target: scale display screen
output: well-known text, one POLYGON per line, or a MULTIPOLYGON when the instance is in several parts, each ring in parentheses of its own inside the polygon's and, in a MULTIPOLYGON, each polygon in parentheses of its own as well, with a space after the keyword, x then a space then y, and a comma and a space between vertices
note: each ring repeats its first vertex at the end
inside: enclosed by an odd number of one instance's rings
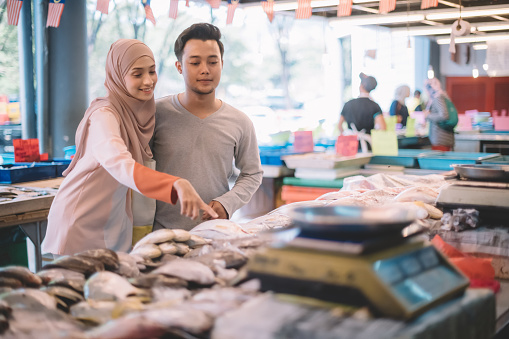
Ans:
POLYGON ((465 282, 465 278, 450 268, 450 267, 436 252, 434 247, 430 246, 421 249, 403 254, 399 256, 381 260, 374 262, 373 267, 375 272, 379 277, 393 292, 397 298, 407 306, 410 310, 418 308, 442 297, 448 291, 465 282))

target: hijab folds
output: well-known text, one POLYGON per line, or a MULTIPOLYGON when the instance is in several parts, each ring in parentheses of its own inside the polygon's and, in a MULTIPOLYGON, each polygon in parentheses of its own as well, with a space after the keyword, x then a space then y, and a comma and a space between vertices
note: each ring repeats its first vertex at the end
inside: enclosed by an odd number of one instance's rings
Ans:
POLYGON ((108 53, 106 63, 106 75, 105 86, 107 90, 107 96, 98 98, 93 101, 85 113, 77 129, 75 138, 76 144, 76 153, 69 167, 63 174, 67 175, 84 155, 84 150, 88 134, 88 127, 90 123, 90 116, 98 109, 104 107, 110 108, 119 120, 121 136, 135 161, 141 163, 153 157, 148 144, 153 134, 155 123, 155 102, 154 97, 146 101, 141 101, 131 96, 127 89, 124 78, 134 63, 143 56, 147 56, 154 60, 153 54, 149 47, 140 41, 133 39, 120 39, 112 44, 108 53))

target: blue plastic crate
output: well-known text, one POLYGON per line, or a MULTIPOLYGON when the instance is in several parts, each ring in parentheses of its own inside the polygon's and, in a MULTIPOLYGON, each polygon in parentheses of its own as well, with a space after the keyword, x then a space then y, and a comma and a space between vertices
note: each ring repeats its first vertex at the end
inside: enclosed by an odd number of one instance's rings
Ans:
POLYGON ((6 183, 8 184, 24 182, 54 178, 56 177, 56 166, 52 164, 42 163, 18 163, 14 164, 8 164, 0 165, 0 183, 6 183))
POLYGON ((452 165, 457 164, 480 164, 481 162, 501 155, 498 153, 479 153, 457 152, 443 152, 442 154, 436 154, 426 155, 418 159, 419 166, 423 169, 440 170, 453 170, 452 165))
POLYGON ((440 154, 440 151, 427 150, 419 149, 398 149, 398 156, 373 156, 370 161, 370 164, 384 165, 397 166, 403 166, 407 168, 413 168, 418 167, 418 163, 417 159, 424 156, 434 154, 440 154))
POLYGON ((300 152, 296 152, 291 149, 283 149, 279 150, 267 151, 262 151, 260 152, 260 156, 261 164, 264 165, 272 165, 283 166, 284 164, 283 160, 280 158, 283 156, 296 154, 300 154, 300 152))
POLYGON ((56 177, 60 177, 63 176, 63 171, 65 171, 71 162, 72 161, 71 159, 60 158, 56 158, 49 160, 44 162, 44 163, 48 163, 56 166, 56 177))
POLYGON ((13 164, 14 162, 15 156, 14 158, 14 153, 3 153, 1 155, 3 162, 1 163, 6 164, 13 164))

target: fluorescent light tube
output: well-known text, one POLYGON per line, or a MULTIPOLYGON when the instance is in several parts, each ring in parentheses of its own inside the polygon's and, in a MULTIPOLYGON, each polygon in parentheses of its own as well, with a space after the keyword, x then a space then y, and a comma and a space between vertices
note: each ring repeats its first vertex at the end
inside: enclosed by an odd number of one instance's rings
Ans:
MULTIPOLYGON (((506 5, 502 5, 503 7, 498 6, 498 8, 471 9, 463 8, 461 12, 461 17, 464 18, 481 16, 504 15, 509 14, 509 7, 506 5)), ((436 20, 455 19, 459 18, 459 10, 455 9, 456 10, 451 10, 426 14, 426 20, 436 20)), ((480 8, 480 6, 475 7, 480 8)))
MULTIPOLYGON (((478 35, 462 37, 455 37, 455 43, 463 43, 482 42, 486 41, 503 40, 509 39, 509 34, 493 34, 487 35, 489 34, 485 35, 478 35)), ((436 40, 437 44, 449 44, 450 42, 450 38, 441 38, 443 39, 438 39, 436 40)))
POLYGON ((400 15, 402 14, 394 15, 389 14, 385 15, 373 15, 357 16, 343 17, 333 20, 329 20, 329 25, 334 27, 341 26, 346 24, 351 25, 364 25, 383 24, 394 23, 413 22, 420 21, 424 20, 424 15, 420 14, 400 15))

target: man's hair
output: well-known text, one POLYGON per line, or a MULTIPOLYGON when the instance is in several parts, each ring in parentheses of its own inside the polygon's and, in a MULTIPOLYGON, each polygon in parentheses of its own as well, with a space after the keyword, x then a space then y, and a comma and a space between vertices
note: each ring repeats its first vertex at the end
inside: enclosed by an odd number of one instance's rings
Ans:
POLYGON ((414 96, 419 95, 421 95, 421 91, 417 90, 414 91, 414 96))
POLYGON ((221 41, 220 42, 221 34, 220 29, 211 24, 205 23, 198 23, 192 25, 183 31, 178 37, 175 42, 174 50, 178 61, 182 61, 183 52, 185 45, 188 41, 192 39, 196 39, 204 41, 211 40, 215 40, 218 44, 220 51, 221 55, 221 59, 223 59, 224 47, 221 41))

